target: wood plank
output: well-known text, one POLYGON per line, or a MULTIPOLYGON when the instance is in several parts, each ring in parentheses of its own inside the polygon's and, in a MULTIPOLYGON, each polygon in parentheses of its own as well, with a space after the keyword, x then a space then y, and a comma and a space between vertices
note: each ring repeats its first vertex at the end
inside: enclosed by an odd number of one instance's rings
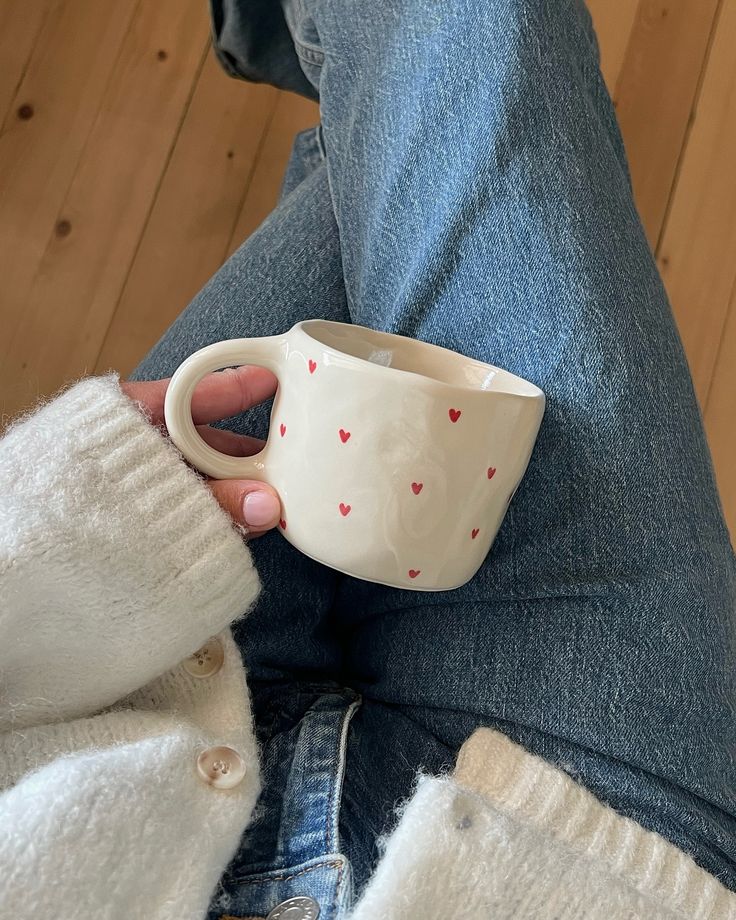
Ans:
POLYGON ((56 9, 50 0, 35 0, 31 4, 24 0, 1 0, 0 5, 0 122, 4 121, 16 92, 21 82, 38 35, 43 24, 49 17, 58 15, 58 5, 56 9))
POLYGON ((683 340, 701 405, 705 403, 736 277, 736 183, 733 176, 736 159, 736 43, 736 0, 724 0, 698 101, 695 120, 690 133, 659 252, 658 260, 683 340))
POLYGON ((259 153, 252 179, 241 212, 230 241, 229 252, 234 251, 259 225, 276 205, 295 134, 319 123, 319 109, 316 103, 291 93, 280 92, 274 113, 259 153))
POLYGON ((211 52, 207 58, 134 262, 97 361, 97 372, 113 367, 124 375, 128 374, 224 260, 232 231, 241 209, 263 134, 277 104, 277 91, 271 87, 249 84, 227 78, 211 52))
POLYGON ((610 95, 615 98, 616 88, 635 20, 639 0, 587 0, 587 5, 592 17, 600 48, 601 62, 601 70, 610 95))
POLYGON ((736 464, 734 460, 736 454, 736 287, 730 301, 730 306, 710 389, 705 414, 705 425, 717 475, 719 489, 726 519, 731 535, 732 542, 736 545, 736 464))
POLYGON ((617 112, 630 164, 635 198, 651 247, 655 249, 659 239, 699 83, 705 55, 720 0, 641 0, 615 94, 617 112))
POLYGON ((143 3, 126 37, 94 125, 70 187, 57 216, 56 231, 49 240, 2 369, 5 380, 25 380, 25 385, 5 395, 6 411, 15 411, 36 395, 49 393, 62 382, 92 370, 126 277, 208 45, 207 10, 200 0, 161 0, 143 3))
POLYGON ((46 246, 110 78, 136 6, 136 0, 123 0, 111 5, 92 0, 68 0, 55 6, 45 21, 0 132, 0 276, 4 290, 0 308, 3 335, 0 339, 0 387, 10 382, 3 359, 14 335, 46 246))

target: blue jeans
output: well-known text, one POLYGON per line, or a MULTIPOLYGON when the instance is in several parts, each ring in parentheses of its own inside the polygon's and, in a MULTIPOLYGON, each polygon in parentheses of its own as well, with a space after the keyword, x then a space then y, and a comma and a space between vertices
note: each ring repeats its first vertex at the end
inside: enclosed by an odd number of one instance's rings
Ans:
MULTIPOLYGON (((194 300, 139 367, 137 378, 168 376, 189 353, 220 338, 274 334, 309 316, 351 321, 441 344, 526 377, 546 391, 548 408, 529 469, 486 564, 461 590, 431 595, 390 589, 341 576, 300 555, 275 532, 251 547, 265 587, 258 607, 236 630, 249 672, 266 785, 257 814, 215 900, 214 912, 262 915, 289 894, 312 894, 322 904, 321 920, 339 917, 378 859, 376 840, 393 826, 395 806, 410 794, 417 770, 445 771, 474 727, 491 725, 567 772, 615 809, 663 835, 736 890, 736 571, 687 366, 661 282, 634 207, 621 138, 599 70, 597 46, 586 10, 577 0, 401 0, 385 5, 356 0, 214 0, 217 52, 231 71, 320 95, 321 127, 298 136, 280 205, 194 300), (263 22, 263 48, 251 39, 263 22)), ((267 433, 266 407, 227 422, 236 432, 267 433)))

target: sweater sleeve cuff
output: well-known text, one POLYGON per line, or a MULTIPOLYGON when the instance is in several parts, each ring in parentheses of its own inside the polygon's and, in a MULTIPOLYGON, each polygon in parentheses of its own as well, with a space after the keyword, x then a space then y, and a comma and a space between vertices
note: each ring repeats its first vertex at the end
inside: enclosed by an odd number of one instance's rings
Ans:
POLYGON ((19 635, 14 656, 4 666, 11 703, 24 722, 82 715, 109 704, 146 683, 180 661, 252 606, 260 586, 245 542, 197 474, 184 464, 175 448, 122 392, 116 376, 85 379, 12 427, 0 443, 2 475, 11 495, 4 507, 1 545, 7 590, 0 614, 6 636, 19 635), (41 700, 46 694, 49 713, 39 713, 29 699, 41 700))
MULTIPOLYGON (((235 524, 206 488, 202 476, 185 464, 173 443, 149 422, 141 409, 122 392, 116 375, 83 381, 71 391, 70 419, 85 430, 84 448, 87 455, 94 452, 104 466, 109 487, 117 491, 116 509, 130 540, 135 529, 135 542, 131 544, 133 564, 143 564, 141 557, 145 552, 150 568, 147 580, 151 609, 164 610, 179 602, 200 620, 207 637, 218 632, 249 609, 256 598, 260 587, 249 549, 235 524)), ((177 617, 177 629, 183 627, 177 617)))
POLYGON ((351 920, 398 920, 497 917, 560 917, 590 920, 605 918, 687 918, 691 920, 735 920, 736 896, 667 841, 612 811, 560 770, 528 752, 497 731, 485 728, 477 730, 462 747, 454 776, 420 776, 413 796, 402 808, 397 828, 382 843, 382 858, 351 915, 351 920))
POLYGON ((691 858, 657 834, 646 830, 634 821, 618 814, 560 770, 516 744, 497 730, 483 728, 475 731, 462 747, 456 764, 455 779, 460 785, 480 795, 497 811, 549 841, 549 846, 572 851, 581 859, 598 866, 600 871, 618 880, 620 886, 634 887, 640 894, 680 915, 693 918, 736 915, 736 900, 714 877, 694 863, 691 858))

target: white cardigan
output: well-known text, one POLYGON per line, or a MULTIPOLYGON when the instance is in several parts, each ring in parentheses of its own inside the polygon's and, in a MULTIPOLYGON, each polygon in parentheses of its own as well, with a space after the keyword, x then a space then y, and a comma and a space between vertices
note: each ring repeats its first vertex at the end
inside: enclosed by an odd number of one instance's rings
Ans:
MULTIPOLYGON (((235 851, 259 792, 258 758, 244 670, 227 626, 255 601, 259 582, 244 541, 198 478, 109 377, 84 380, 12 428, 0 442, 0 917, 4 920, 80 920, 86 918, 181 920, 203 917, 218 879, 235 851), (197 768, 199 754, 222 744, 236 751, 246 775, 232 789, 205 782, 197 768), (190 656, 216 634, 224 652, 223 666, 209 677, 192 677, 190 656)), ((383 857, 351 920, 434 920, 494 918, 736 918, 736 897, 662 838, 615 814, 565 775, 492 730, 480 730, 463 746, 454 775, 421 778, 385 848, 383 857)))

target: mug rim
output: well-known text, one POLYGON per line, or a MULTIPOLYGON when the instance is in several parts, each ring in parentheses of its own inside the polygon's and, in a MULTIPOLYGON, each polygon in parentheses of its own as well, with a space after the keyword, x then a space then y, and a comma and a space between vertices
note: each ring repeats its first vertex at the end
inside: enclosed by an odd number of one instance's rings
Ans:
POLYGON ((535 400, 545 399, 545 394, 538 386, 522 377, 495 365, 472 358, 444 347, 422 340, 387 332, 356 324, 314 318, 298 322, 294 328, 299 330, 323 349, 333 354, 394 375, 403 377, 410 376, 442 388, 470 393, 493 395, 503 395, 535 400), (401 342, 403 347, 410 347, 417 345, 433 350, 455 361, 462 360, 493 373, 495 379, 499 374, 502 381, 507 380, 513 388, 493 389, 459 383, 451 383, 419 372, 377 364, 325 343, 309 332, 312 327, 362 330, 380 339, 401 342))

